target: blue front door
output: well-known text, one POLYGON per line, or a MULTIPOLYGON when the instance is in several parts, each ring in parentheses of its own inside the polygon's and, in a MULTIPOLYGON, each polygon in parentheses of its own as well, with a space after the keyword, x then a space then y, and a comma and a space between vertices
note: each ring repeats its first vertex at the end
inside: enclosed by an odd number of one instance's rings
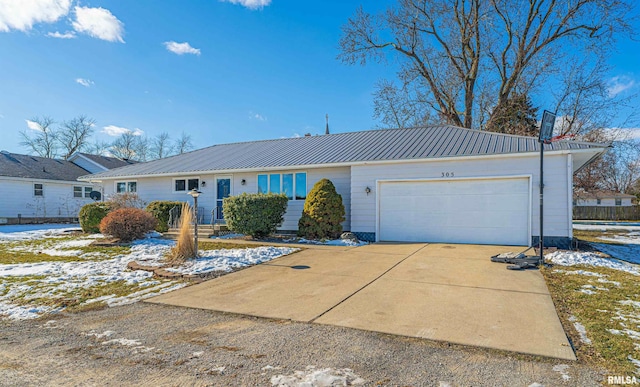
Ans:
POLYGON ((217 185, 216 202, 216 220, 219 221, 224 219, 223 208, 223 199, 229 197, 231 194, 231 178, 216 178, 217 185))

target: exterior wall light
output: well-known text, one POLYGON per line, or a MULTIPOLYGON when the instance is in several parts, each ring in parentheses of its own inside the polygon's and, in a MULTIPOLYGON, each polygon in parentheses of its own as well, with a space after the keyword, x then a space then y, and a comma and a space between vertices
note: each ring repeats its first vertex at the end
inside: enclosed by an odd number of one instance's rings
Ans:
POLYGON ((201 184, 202 187, 205 187, 206 186, 206 182, 204 181, 202 181, 201 184))
POLYGON ((246 179, 242 179, 241 181, 241 185, 246 185, 246 179))
POLYGON ((365 190, 365 191, 367 195, 371 192, 371 188, 370 187, 366 187, 365 190))

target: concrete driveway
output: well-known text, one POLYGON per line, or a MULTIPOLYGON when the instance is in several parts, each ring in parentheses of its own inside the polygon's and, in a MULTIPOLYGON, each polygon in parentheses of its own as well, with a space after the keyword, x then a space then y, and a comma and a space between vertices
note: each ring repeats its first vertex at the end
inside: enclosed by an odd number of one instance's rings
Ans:
POLYGON ((575 357, 560 323, 543 277, 537 270, 521 271, 506 271, 506 265, 490 262, 489 257, 502 252, 519 251, 519 247, 433 244, 372 244, 355 248, 310 246, 304 251, 148 300, 148 302, 222 311, 262 317, 318 323, 511 351, 571 360, 575 357))

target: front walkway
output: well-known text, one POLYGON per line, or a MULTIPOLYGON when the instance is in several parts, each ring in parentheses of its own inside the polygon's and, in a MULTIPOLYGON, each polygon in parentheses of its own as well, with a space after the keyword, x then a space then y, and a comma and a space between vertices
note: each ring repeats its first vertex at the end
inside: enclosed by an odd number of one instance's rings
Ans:
POLYGON ((517 251, 519 247, 429 244, 372 244, 355 248, 312 246, 301 252, 148 300, 148 302, 206 309, 263 317, 318 323, 511 351, 571 360, 576 360, 561 325, 542 275, 537 270, 523 271, 508 271, 505 265, 490 262, 489 257, 500 252, 517 251))

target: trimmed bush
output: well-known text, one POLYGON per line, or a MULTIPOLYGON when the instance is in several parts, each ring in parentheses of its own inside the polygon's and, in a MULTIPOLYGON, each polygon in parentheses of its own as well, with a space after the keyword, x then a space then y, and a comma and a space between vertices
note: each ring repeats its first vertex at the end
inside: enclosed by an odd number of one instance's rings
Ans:
POLYGON ((283 223, 288 201, 286 195, 282 194, 250 194, 244 193, 240 195, 224 198, 223 205, 224 218, 230 230, 257 238, 265 237, 275 232, 279 226, 283 223))
POLYGON ((156 219, 158 223, 155 230, 159 232, 164 232, 168 231, 169 227, 168 223, 169 219, 169 214, 170 210, 177 206, 181 208, 184 203, 179 201, 151 201, 144 210, 148 212, 156 219))
POLYGON ((338 238, 342 231, 342 227, 341 222, 345 221, 345 209, 342 201, 342 197, 336 191, 335 187, 331 181, 327 179, 322 179, 316 183, 308 194, 306 198, 302 215, 298 223, 298 235, 310 239, 338 238))
POLYGON ((100 233, 118 238, 122 242, 129 242, 143 237, 148 232, 153 231, 157 223, 156 219, 149 213, 143 210, 135 208, 121 208, 108 213, 100 223, 100 233))
POLYGON ((111 210, 110 203, 106 202, 96 202, 94 203, 90 203, 85 205, 80 209, 78 217, 83 232, 88 233, 100 233, 100 223, 109 212, 111 210))

